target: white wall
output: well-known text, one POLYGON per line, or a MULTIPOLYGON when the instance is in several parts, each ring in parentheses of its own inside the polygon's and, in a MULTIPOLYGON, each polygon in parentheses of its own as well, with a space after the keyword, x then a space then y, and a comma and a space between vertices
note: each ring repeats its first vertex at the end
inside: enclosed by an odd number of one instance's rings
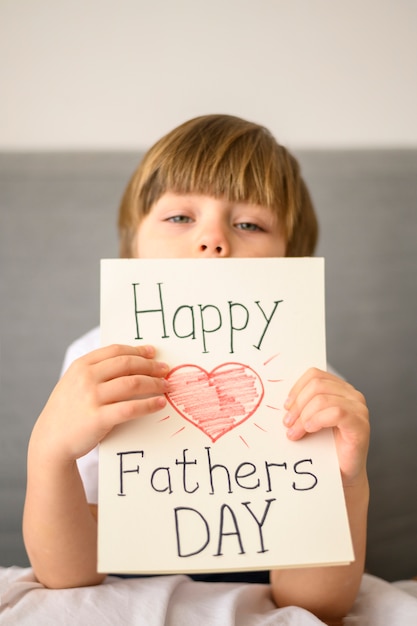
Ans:
POLYGON ((147 146, 168 130, 189 117, 210 112, 229 112, 266 124, 280 140, 292 147, 417 146, 417 1, 409 0, 0 0, 0 149, 139 149, 147 146))

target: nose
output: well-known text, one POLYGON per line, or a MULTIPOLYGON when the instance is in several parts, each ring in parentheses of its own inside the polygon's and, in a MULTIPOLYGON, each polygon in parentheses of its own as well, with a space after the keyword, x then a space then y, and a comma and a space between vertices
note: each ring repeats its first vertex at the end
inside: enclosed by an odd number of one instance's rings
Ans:
POLYGON ((200 244, 199 249, 200 252, 204 253, 209 254, 213 253, 215 256, 219 256, 223 255, 224 251, 224 246, 219 245, 215 246, 211 246, 207 244, 200 244))
POLYGON ((226 234, 219 228, 217 228, 201 234, 198 244, 198 251, 199 255, 207 257, 226 257, 230 255, 230 246, 226 234))

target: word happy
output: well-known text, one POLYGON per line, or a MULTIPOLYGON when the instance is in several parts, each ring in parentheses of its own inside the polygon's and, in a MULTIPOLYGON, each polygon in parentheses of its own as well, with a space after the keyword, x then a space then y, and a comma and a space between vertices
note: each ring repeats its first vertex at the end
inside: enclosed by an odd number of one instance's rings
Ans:
POLYGON ((164 300, 163 283, 156 283, 156 290, 157 303, 148 308, 143 308, 143 293, 141 294, 140 283, 132 283, 134 303, 134 310, 136 329, 136 340, 146 340, 144 326, 151 316, 160 324, 161 338, 168 339, 171 333, 178 338, 185 339, 200 340, 202 353, 208 353, 208 337, 219 332, 226 333, 230 353, 234 353, 237 334, 249 328, 256 340, 252 347, 260 350, 266 334, 279 305, 284 300, 274 300, 271 307, 266 310, 259 300, 254 301, 251 308, 241 303, 229 300, 222 308, 214 304, 198 304, 194 305, 184 304, 178 306, 170 315, 164 300))

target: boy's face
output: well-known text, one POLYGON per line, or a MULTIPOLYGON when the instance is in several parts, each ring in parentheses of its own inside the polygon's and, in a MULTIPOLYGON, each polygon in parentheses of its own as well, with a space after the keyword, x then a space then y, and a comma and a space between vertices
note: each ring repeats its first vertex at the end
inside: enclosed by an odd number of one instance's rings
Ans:
POLYGON ((148 215, 143 218, 138 228, 135 246, 135 250, 137 258, 199 258, 256 257, 281 257, 285 255, 286 244, 277 216, 271 209, 257 205, 231 202, 209 196, 188 194, 184 195, 165 192, 152 207, 148 215))

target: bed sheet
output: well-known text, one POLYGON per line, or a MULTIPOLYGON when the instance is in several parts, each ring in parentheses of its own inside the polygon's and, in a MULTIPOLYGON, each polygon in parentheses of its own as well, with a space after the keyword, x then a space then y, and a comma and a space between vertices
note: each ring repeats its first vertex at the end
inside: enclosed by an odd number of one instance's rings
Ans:
MULTIPOLYGON (((324 624, 310 613, 298 607, 276 608, 272 601, 268 585, 234 583, 209 583, 193 581, 185 576, 166 576, 143 579, 123 579, 109 576, 101 586, 50 591, 37 582, 30 568, 0 568, 0 625, 15 626, 70 626, 113 626, 118 623, 127 626, 187 626, 194 623, 209 626, 315 626, 324 624)), ((417 626, 417 581, 402 581, 391 583, 369 575, 364 575, 356 603, 344 621, 345 626, 417 626)))

